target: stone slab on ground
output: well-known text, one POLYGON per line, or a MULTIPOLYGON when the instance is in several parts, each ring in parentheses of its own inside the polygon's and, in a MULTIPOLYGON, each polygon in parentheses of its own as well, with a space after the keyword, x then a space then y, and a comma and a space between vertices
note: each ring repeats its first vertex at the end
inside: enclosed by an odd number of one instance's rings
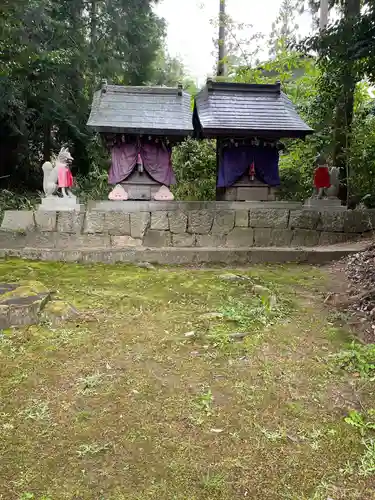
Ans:
POLYGON ((324 264, 362 250, 368 246, 368 242, 361 242, 312 248, 305 247, 295 248, 260 247, 232 248, 228 249, 222 248, 160 248, 156 249, 134 248, 103 250, 82 250, 78 251, 50 249, 0 249, 0 257, 17 257, 33 260, 92 263, 99 262, 111 264, 120 263, 126 263, 149 262, 154 264, 171 265, 183 264, 190 265, 219 263, 227 265, 242 264, 302 262, 313 264, 324 264))
POLYGON ((4 214, 1 226, 1 230, 5 231, 24 232, 30 231, 35 228, 35 224, 34 215, 33 211, 17 210, 9 210, 4 212, 4 214))

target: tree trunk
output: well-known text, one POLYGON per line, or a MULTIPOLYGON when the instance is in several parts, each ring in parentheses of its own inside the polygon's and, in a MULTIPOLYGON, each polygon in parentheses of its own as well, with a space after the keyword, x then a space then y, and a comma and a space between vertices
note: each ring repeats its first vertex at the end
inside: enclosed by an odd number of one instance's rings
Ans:
POLYGON ((96 40, 97 36, 97 0, 91 0, 91 9, 90 16, 91 14, 90 27, 90 41, 91 47, 94 47, 95 45, 96 40))
POLYGON ((226 68, 225 57, 226 53, 225 46, 225 26, 226 0, 220 0, 219 26, 219 38, 218 42, 219 48, 219 55, 217 76, 225 76, 226 72, 226 68))
MULTIPOLYGON (((337 166, 340 170, 341 192, 340 197, 343 201, 348 202, 348 185, 349 173, 348 154, 351 138, 351 128, 353 116, 354 102, 354 95, 356 83, 356 78, 353 63, 348 63, 343 66, 344 70, 341 76, 342 92, 337 104, 335 116, 333 162, 334 166, 337 166)), ((344 14, 347 25, 347 29, 350 30, 350 26, 355 23, 357 18, 360 14, 360 0, 346 0, 344 7, 344 14)))

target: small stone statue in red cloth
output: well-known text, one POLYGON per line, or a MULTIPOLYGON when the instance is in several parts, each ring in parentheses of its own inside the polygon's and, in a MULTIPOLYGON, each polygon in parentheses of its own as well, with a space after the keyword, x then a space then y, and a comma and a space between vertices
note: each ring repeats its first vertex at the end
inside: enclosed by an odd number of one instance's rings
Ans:
POLYGON ((317 167, 314 172, 314 182, 315 194, 316 198, 321 199, 323 198, 326 189, 330 188, 331 186, 330 170, 326 160, 324 157, 320 157, 317 162, 317 167))

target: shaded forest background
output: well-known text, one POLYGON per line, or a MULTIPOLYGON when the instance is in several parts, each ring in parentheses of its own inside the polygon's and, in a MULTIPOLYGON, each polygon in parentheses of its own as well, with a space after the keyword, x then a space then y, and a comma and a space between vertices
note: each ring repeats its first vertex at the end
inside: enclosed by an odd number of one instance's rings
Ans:
MULTIPOLYGON (((165 48, 166 24, 153 11, 154 2, 148 0, 27 0, 3 0, 0 7, 0 203, 3 207, 20 208, 31 204, 41 188, 41 164, 64 145, 69 146, 75 159, 74 173, 78 182, 78 194, 83 200, 105 198, 108 193, 107 179, 108 157, 96 135, 86 127, 92 96, 103 78, 115 84, 132 85, 177 85, 180 81, 192 95, 198 90, 178 59, 170 57, 165 48)), ((320 6, 312 1, 306 6, 303 0, 283 0, 268 41, 250 26, 238 25, 228 16, 221 20, 225 24, 227 39, 226 80, 253 83, 270 83, 280 79, 283 88, 307 123, 317 131, 305 141, 286 141, 286 151, 281 160, 282 187, 279 195, 284 199, 303 199, 310 194, 314 160, 319 153, 325 153, 331 163, 340 167, 342 185, 347 188, 343 197, 356 203, 362 200, 369 206, 375 204, 375 103, 372 88, 375 82, 375 1, 331 0, 336 21, 320 32, 316 21, 315 35, 305 40, 296 39, 298 16, 306 7, 310 10, 313 22, 320 6), (260 59, 261 49, 268 45, 269 57, 260 59)), ((214 143, 209 141, 198 142, 189 139, 174 151, 174 164, 179 183, 175 191, 178 199, 214 199, 216 162, 214 143)))

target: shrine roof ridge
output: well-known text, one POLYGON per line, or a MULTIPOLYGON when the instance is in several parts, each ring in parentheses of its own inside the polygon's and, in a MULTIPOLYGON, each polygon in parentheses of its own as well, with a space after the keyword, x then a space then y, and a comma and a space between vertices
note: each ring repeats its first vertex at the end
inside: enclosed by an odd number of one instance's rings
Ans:
POLYGON ((193 117, 196 135, 202 137, 215 137, 238 134, 246 136, 254 135, 280 137, 298 137, 303 138, 314 131, 302 119, 298 114, 292 102, 281 89, 280 81, 274 84, 255 84, 215 81, 208 79, 206 86, 196 95, 193 117))
POLYGON ((146 132, 151 134, 187 136, 193 132, 190 94, 184 91, 181 84, 175 87, 137 86, 129 86, 109 85, 104 80, 101 89, 94 93, 90 116, 87 125, 94 128, 99 132, 138 133, 146 132))

